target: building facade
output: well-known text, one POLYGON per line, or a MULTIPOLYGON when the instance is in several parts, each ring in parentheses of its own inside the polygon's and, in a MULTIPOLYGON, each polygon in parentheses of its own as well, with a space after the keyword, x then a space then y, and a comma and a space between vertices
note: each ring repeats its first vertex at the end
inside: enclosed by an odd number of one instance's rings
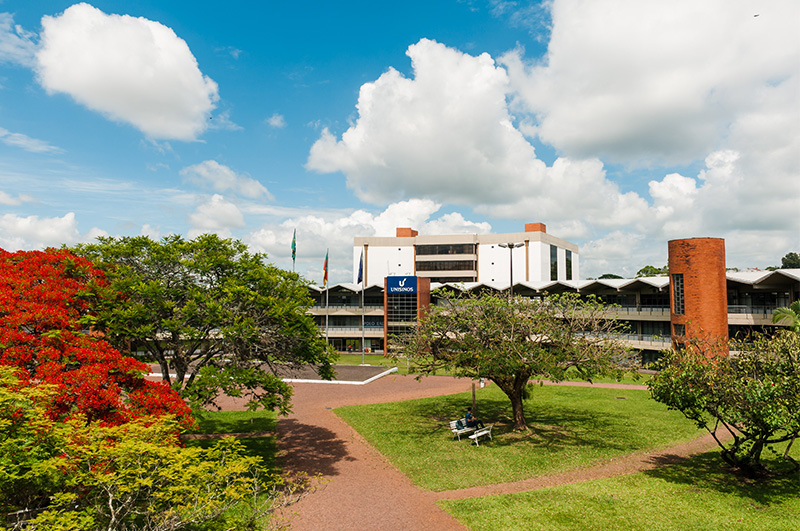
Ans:
POLYGON ((436 304, 435 290, 445 285, 460 291, 485 290, 507 291, 512 285, 515 296, 540 297, 550 294, 568 292, 595 296, 610 306, 608 314, 626 326, 626 339, 630 347, 639 350, 645 363, 653 360, 664 350, 692 338, 743 338, 753 332, 771 332, 778 326, 772 323, 773 311, 800 299, 800 269, 738 272, 725 270, 724 240, 712 238, 693 238, 668 242, 670 276, 624 279, 578 280, 578 248, 573 244, 547 234, 544 224, 527 224, 525 232, 494 235, 421 236, 411 229, 399 228, 395 238, 356 238, 354 244, 354 280, 358 280, 360 267, 365 282, 339 284, 328 288, 327 306, 325 288, 309 287, 314 303, 311 312, 331 344, 339 351, 385 353, 390 335, 408 330, 427 304, 436 304))
POLYGON ((515 282, 571 280, 580 278, 578 246, 549 234, 542 223, 525 224, 525 232, 501 234, 422 235, 410 228, 397 228, 395 237, 355 237, 353 252, 353 282, 357 283, 360 270, 366 285, 383 285, 383 278, 395 276, 417 276, 437 283, 482 282, 505 284, 515 282))

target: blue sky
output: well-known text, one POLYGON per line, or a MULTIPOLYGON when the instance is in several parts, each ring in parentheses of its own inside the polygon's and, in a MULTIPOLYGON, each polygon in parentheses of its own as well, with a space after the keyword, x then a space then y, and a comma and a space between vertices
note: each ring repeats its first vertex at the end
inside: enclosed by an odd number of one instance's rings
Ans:
POLYGON ((555 0, 546 3, 478 0, 376 4, 372 2, 72 2, 0 0, 0 248, 15 250, 89 241, 98 235, 194 235, 208 231, 242 239, 279 266, 291 268, 290 235, 298 229, 298 272, 319 283, 326 248, 330 248, 331 281, 351 280, 353 236, 392 235, 399 225, 430 233, 520 232, 525 222, 545 222, 550 233, 580 244, 582 276, 632 275, 645 264, 664 265, 668 239, 692 237, 724 237, 730 267, 767 267, 800 246, 800 42, 796 29, 800 6, 792 0, 677 0, 668 3, 631 0, 555 0))

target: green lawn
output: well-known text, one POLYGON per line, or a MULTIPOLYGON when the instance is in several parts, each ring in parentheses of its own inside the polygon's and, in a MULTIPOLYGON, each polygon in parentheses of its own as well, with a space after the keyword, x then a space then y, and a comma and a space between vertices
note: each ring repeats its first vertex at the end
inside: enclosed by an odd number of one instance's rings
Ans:
MULTIPOLYGON (((441 506, 472 530, 578 531, 589 530, 667 531, 797 531, 800 527, 800 475, 761 482, 745 480, 724 469, 717 451, 712 451, 679 464, 641 473, 517 494, 455 501, 440 501, 441 506)), ((800 447, 792 454, 800 460, 800 447)))
POLYGON ((511 431, 509 400, 495 385, 478 391, 477 414, 486 424, 495 423, 494 440, 476 447, 467 440, 453 441, 447 422, 460 417, 471 402, 471 393, 393 403, 337 408, 336 412, 416 483, 426 489, 438 491, 505 482, 587 466, 598 461, 639 451, 665 447, 699 436, 700 432, 678 412, 671 411, 650 399, 647 391, 554 386, 536 387, 526 405, 526 417, 532 429, 528 435, 511 431))

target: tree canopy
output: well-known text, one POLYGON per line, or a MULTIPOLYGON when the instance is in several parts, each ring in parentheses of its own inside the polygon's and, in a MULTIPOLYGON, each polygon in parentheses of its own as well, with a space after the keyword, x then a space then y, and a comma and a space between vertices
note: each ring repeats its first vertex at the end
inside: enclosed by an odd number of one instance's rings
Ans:
POLYGON ((220 391, 232 396, 245 396, 251 408, 262 407, 288 412, 291 388, 275 375, 276 364, 314 364, 323 378, 332 378, 332 354, 307 310, 312 303, 306 285, 299 276, 268 264, 264 255, 250 253, 243 242, 206 234, 190 240, 174 235, 155 241, 147 237, 100 238, 98 243, 78 246, 77 252, 95 261, 106 272, 112 292, 123 294, 114 300, 106 297, 98 307, 97 325, 118 348, 141 348, 160 366, 163 378, 185 397, 198 404, 211 404, 220 391))
POLYGON ((92 328, 97 319, 92 309, 109 289, 104 275, 87 260, 64 249, 9 253, 0 249, 0 364, 16 367, 18 376, 25 382, 52 384, 56 394, 49 403, 47 411, 52 418, 64 419, 79 415, 109 424, 119 424, 141 416, 163 414, 176 415, 187 425, 193 424, 187 406, 169 386, 145 380, 150 367, 132 358, 124 356, 92 328))
POLYGON ((564 379, 568 369, 573 368, 583 378, 589 380, 600 374, 620 373, 622 367, 630 365, 629 353, 617 334, 619 324, 608 318, 605 306, 592 297, 582 298, 575 294, 552 295, 539 300, 522 297, 509 298, 503 294, 460 295, 439 291, 439 304, 432 306, 427 314, 421 317, 412 333, 399 339, 399 350, 395 348, 395 355, 406 356, 421 374, 431 374, 443 368, 454 371, 457 376, 490 379, 511 399, 514 430, 527 430, 522 401, 527 396, 529 382, 534 376, 558 381, 564 379))
POLYGON ((781 268, 785 269, 789 269, 800 268, 800 255, 796 252, 788 252, 782 259, 781 264, 781 268))
POLYGON ((667 352, 658 364, 659 371, 648 383, 653 398, 682 413, 712 435, 722 449, 722 460, 752 476, 758 476, 770 471, 761 454, 769 448, 780 464, 775 472, 794 473, 800 466, 789 454, 790 445, 800 434, 800 334, 782 329, 774 337, 756 336, 747 343, 730 347, 739 352, 736 357, 727 357, 727 348, 715 356, 707 357, 709 347, 695 348, 692 344, 681 350, 667 352), (782 454, 775 450, 776 445, 790 443, 782 454), (721 433, 728 433, 729 439, 722 437, 721 433))
POLYGON ((644 277, 648 277, 665 276, 669 274, 669 270, 667 265, 660 268, 651 265, 647 265, 642 268, 636 273, 636 278, 644 277))

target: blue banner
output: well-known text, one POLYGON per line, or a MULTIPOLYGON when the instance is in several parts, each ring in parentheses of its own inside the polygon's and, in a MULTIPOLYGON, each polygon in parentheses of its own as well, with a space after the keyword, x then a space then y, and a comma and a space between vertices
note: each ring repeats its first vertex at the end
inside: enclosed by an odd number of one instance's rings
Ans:
POLYGON ((386 278, 388 293, 417 293, 417 276, 391 276, 386 278))

